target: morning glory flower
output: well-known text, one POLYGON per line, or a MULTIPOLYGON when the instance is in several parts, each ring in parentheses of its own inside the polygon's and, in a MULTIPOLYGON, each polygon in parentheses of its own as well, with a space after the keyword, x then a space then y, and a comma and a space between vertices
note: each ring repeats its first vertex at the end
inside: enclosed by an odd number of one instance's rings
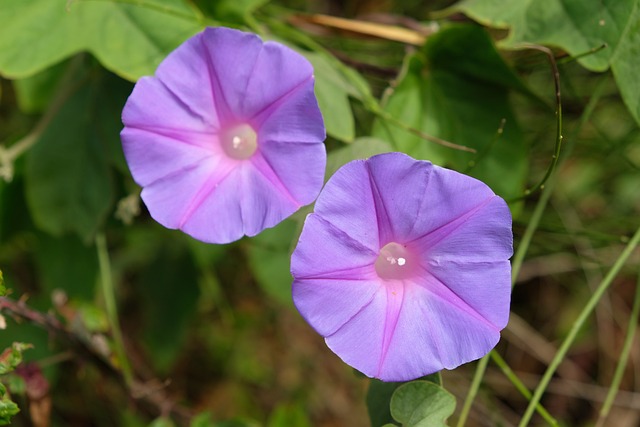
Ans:
POLYGON ((121 134, 125 156, 134 179, 143 188, 141 196, 153 218, 167 228, 179 229, 197 239, 212 243, 229 243, 245 235, 253 236, 276 224, 316 198, 323 184, 326 160, 324 123, 314 94, 313 68, 304 57, 279 43, 262 41, 257 35, 226 28, 208 28, 182 44, 160 64, 154 77, 143 77, 137 83, 123 110, 124 129, 121 134))
POLYGON ((421 161, 400 153, 387 153, 364 160, 356 160, 342 167, 328 182, 317 200, 314 212, 307 217, 291 262, 294 303, 302 315, 325 340, 330 349, 347 363, 368 376, 387 381, 407 381, 444 369, 451 369, 487 354, 496 344, 508 320, 511 290, 509 258, 512 254, 511 215, 506 203, 481 182, 468 176, 421 161))

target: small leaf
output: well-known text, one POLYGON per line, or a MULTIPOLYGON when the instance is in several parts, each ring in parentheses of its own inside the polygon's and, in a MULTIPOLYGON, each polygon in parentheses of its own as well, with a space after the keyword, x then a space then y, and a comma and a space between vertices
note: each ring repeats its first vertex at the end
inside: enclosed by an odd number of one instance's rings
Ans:
POLYGON ((0 375, 6 374, 14 370, 22 361, 22 352, 33 347, 31 344, 18 342, 14 342, 11 347, 4 350, 0 355, 0 375))
POLYGON ((6 397, 4 392, 0 389, 0 396, 3 396, 0 399, 0 425, 7 425, 11 424, 11 418, 21 411, 20 410, 17 405, 6 397))
POLYGON ((418 380, 401 385, 394 393, 391 399, 391 413, 395 420, 401 423, 403 427, 442 427, 446 426, 446 421, 448 417, 452 415, 455 409, 456 403, 455 397, 443 388, 431 382, 427 381, 418 380))
POLYGON ((5 286, 4 285, 4 281, 2 272, 0 269, 0 296, 4 296, 7 295, 7 290, 5 286))

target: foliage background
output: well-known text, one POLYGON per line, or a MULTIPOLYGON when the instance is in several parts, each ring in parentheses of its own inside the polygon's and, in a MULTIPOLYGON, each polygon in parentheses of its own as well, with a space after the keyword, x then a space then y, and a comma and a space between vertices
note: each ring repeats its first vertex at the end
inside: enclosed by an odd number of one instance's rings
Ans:
MULTIPOLYGON (((617 260, 625 261, 567 353, 563 354, 541 402, 561 425, 639 425, 640 346, 631 334, 630 358, 611 410, 600 415, 629 329, 640 261, 637 249, 626 260, 619 257, 638 227, 640 214, 640 80, 640 1, 632 0, 461 1, 367 0, 330 1, 194 0, 0 0, 0 241, 0 267, 11 299, 60 320, 63 339, 37 322, 20 320, 12 307, 0 305, 6 324, 0 334, 0 349, 19 341, 32 344, 15 373, 2 378, 22 412, 12 420, 16 426, 107 426, 186 425, 186 418, 200 413, 193 425, 364 426, 389 421, 389 389, 367 397, 369 382, 339 360, 297 314, 290 300, 289 256, 308 208, 257 237, 222 246, 206 245, 154 223, 139 200, 139 189, 132 181, 120 148, 120 112, 136 78, 152 73, 167 53, 207 25, 224 25, 251 30, 294 47, 309 58, 316 70, 316 90, 329 135, 327 177, 346 161, 396 149, 478 177, 511 202, 518 259, 511 320, 496 351, 529 389, 534 389, 596 289, 617 260), (123 359, 117 356, 107 283, 113 284, 127 358, 139 382, 138 388, 122 385, 123 359), (549 47, 557 61, 562 99, 563 145, 558 159, 556 100, 552 65, 533 43, 549 47), (428 141, 430 135, 478 150, 475 154, 444 147, 428 141), (375 22, 375 34, 358 26, 359 21, 375 22), (321 13, 350 21, 322 21, 321 13), (539 184, 551 166, 552 174, 541 189, 539 184), (100 364, 104 356, 112 369, 100 364)), ((472 426, 517 425, 529 404, 496 363, 490 362, 466 424, 472 426)), ((443 386, 457 397, 458 406, 449 423, 459 419, 477 364, 442 373, 443 386)), ((547 425, 537 414, 531 424, 547 425)))

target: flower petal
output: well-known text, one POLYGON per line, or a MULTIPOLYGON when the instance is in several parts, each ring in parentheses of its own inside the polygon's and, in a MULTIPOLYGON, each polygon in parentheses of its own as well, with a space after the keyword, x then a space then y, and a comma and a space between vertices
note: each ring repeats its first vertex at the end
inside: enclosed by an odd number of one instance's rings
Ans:
MULTIPOLYGON (((222 162, 219 158, 211 157, 195 164, 182 166, 173 173, 150 183, 143 188, 141 196, 153 218, 165 227, 172 229, 182 228, 186 220, 191 216, 192 212, 212 190, 218 186, 234 173, 233 168, 226 162, 222 162)), ((228 179, 232 184, 238 180, 228 179)), ((230 211, 227 216, 233 218, 230 211)), ((239 217, 236 222, 241 222, 239 217)))
POLYGON ((323 119, 316 100, 313 88, 313 79, 304 82, 294 90, 290 92, 275 103, 270 105, 259 114, 251 119, 252 125, 256 126, 260 141, 276 141, 302 143, 320 143, 325 140, 326 134, 323 119))
POLYGON ((300 207, 292 201, 285 195, 281 193, 249 163, 241 162, 235 166, 225 178, 211 181, 202 187, 203 189, 191 202, 192 208, 184 212, 180 228, 185 232, 202 241, 212 243, 228 243, 238 239, 245 235, 252 236, 257 234, 266 228, 272 227, 296 211, 300 207))
POLYGON ((380 247, 392 241, 403 243, 411 239, 411 232, 418 217, 423 214, 421 203, 428 196, 426 189, 433 166, 427 162, 418 162, 403 153, 391 153, 384 155, 373 156, 367 162, 369 177, 375 200, 375 205, 379 221, 380 247))
POLYGON ((310 144, 273 141, 262 142, 259 151, 252 160, 255 166, 266 173, 273 173, 275 177, 297 203, 303 205, 311 203, 316 199, 324 181, 326 158, 326 152, 324 144, 310 144))
POLYGON ((146 186, 157 180, 201 162, 208 158, 218 156, 217 152, 206 145, 213 147, 217 145, 216 137, 201 135, 191 135, 183 133, 173 136, 160 135, 152 130, 145 130, 127 126, 121 133, 124 153, 134 179, 140 186, 146 186))
POLYGON ((385 381, 406 381, 444 369, 452 369, 464 363, 480 358, 491 350, 499 340, 499 331, 466 312, 450 302, 422 287, 413 285, 407 287, 405 299, 388 351, 379 371, 377 377, 385 381))
POLYGON ((497 196, 491 196, 473 209, 420 237, 413 242, 425 261, 437 264, 446 260, 472 262, 482 262, 503 261, 509 259, 513 253, 512 243, 511 216, 509 209, 505 202, 497 196))
MULTIPOLYGON (((194 102, 188 99, 182 98, 183 94, 179 95, 169 90, 163 82, 153 77, 142 77, 136 84, 123 110, 122 119, 125 126, 151 130, 178 133, 185 131, 208 133, 212 133, 218 128, 219 124, 213 104, 207 107, 203 106, 198 106, 198 102, 205 104, 202 100, 194 102)), ((199 98, 206 98, 211 100, 211 96, 204 96, 200 95, 199 98)))
MULTIPOLYGON (((428 184, 425 188, 419 210, 420 214, 416 218, 413 230, 410 232, 414 236, 423 236, 461 217, 477 208, 495 196, 493 192, 486 184, 472 177, 447 169, 432 164, 432 171, 429 176, 428 184)), ((495 224, 504 219, 504 215, 500 215, 495 224)), ((507 227, 511 226, 510 213, 507 227)))
POLYGON ((331 335, 361 311, 373 299, 374 295, 381 287, 380 281, 376 279, 370 280, 357 280, 325 278, 318 279, 302 279, 294 281, 292 288, 294 303, 301 314, 316 331, 323 336, 331 335))
POLYGON ((246 88, 246 93, 252 96, 244 96, 238 110, 246 117, 254 117, 273 105, 283 103, 285 99, 292 96, 295 92, 313 90, 313 68, 306 58, 289 48, 281 44, 272 42, 265 42, 256 60, 246 88))
POLYGON ((509 260, 476 263, 463 261, 447 261, 439 263, 431 263, 426 266, 428 270, 424 277, 429 277, 428 282, 422 285, 444 297, 448 296, 463 304, 457 304, 459 309, 476 314, 500 330, 506 326, 509 316, 511 281, 509 260))
POLYGON ((364 246, 359 242, 317 214, 311 214, 307 217, 297 245, 292 255, 291 266, 291 273, 295 279, 306 279, 323 277, 333 279, 360 279, 365 280, 378 278, 375 273, 374 264, 377 256, 376 252, 364 246))
MULTIPOLYGON (((315 214, 320 216, 326 221, 377 256, 380 246, 378 235, 378 219, 366 162, 362 160, 356 160, 341 168, 330 178, 317 200, 315 206, 315 214)), ((337 234, 333 238, 341 238, 337 234)))

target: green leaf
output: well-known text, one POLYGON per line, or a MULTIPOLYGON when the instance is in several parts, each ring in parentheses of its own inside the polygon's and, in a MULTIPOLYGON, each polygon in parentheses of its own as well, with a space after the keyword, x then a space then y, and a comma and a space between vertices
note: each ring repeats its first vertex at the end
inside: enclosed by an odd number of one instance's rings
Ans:
POLYGON ((7 294, 7 290, 5 286, 4 285, 4 281, 2 272, 0 269, 0 296, 4 296, 7 294))
POLYGON ((395 89, 386 101, 385 110, 397 119, 422 132, 477 150, 476 154, 448 148, 423 139, 382 119, 375 121, 373 135, 391 141, 395 149, 406 153, 416 158, 426 160, 467 173, 485 182, 498 194, 506 198, 511 198, 522 194, 527 171, 527 157, 522 134, 509 103, 509 89, 524 90, 511 69, 505 64, 497 53, 486 31, 474 25, 454 25, 443 29, 429 38, 423 51, 409 56, 406 61, 404 73, 395 89), (498 132, 504 119, 506 124, 502 133, 498 132))
POLYGON ((327 169, 325 177, 327 180, 341 167, 352 160, 365 159, 378 154, 393 151, 393 147, 387 142, 379 139, 367 137, 363 137, 355 140, 353 143, 341 148, 329 152, 327 159, 327 169))
POLYGON ((18 342, 14 342, 11 347, 4 350, 0 355, 0 375, 6 374, 14 370, 22 361, 22 353, 26 350, 32 348, 32 345, 30 344, 18 342))
POLYGON ((129 4, 113 1, 76 1, 72 2, 44 0, 4 0, 0 12, 0 73, 10 78, 28 77, 80 51, 90 51, 108 69, 125 78, 135 80, 141 76, 152 74, 160 61, 183 41, 203 28, 198 11, 185 0, 146 0, 140 4, 129 4))
POLYGON ((13 83, 15 89, 17 102, 19 107, 23 112, 32 114, 43 112, 53 99, 59 82, 68 65, 67 63, 63 62, 46 69, 32 76, 20 79, 14 80, 13 83))
MULTIPOLYGON (((71 231, 87 241, 91 240, 94 232, 106 218, 114 198, 108 159, 113 156, 114 145, 120 146, 119 132, 121 128, 120 112, 127 95, 120 90, 118 78, 100 73, 95 73, 88 77, 77 77, 89 79, 87 83, 81 85, 53 115, 51 122, 32 149, 28 152, 26 161, 25 188, 28 206, 35 223, 42 230, 57 236, 71 231)), ((56 108, 55 102, 50 108, 56 108)))
POLYGON ((315 92, 320 109, 322 113, 328 135, 345 142, 351 142, 355 137, 355 122, 348 96, 357 96, 357 91, 351 84, 330 62, 324 55, 317 53, 301 52, 312 64, 314 68, 315 84, 315 92))
POLYGON ((460 11, 485 25, 510 29, 508 37, 500 42, 503 47, 517 47, 523 43, 533 43, 560 47, 573 56, 583 54, 606 45, 604 49, 577 59, 583 66, 593 71, 605 71, 611 66, 625 103, 638 123, 640 123, 640 85, 637 78, 637 71, 640 67, 640 0, 607 0, 597 1, 571 0, 466 0, 455 6, 451 11, 460 11))
POLYGON ((290 271, 290 258, 294 240, 297 236, 298 230, 297 222, 289 219, 282 222, 275 227, 264 231, 250 240, 247 249, 248 261, 255 278, 265 293, 280 303, 291 306, 292 302, 291 291, 292 277, 290 271))
POLYGON ((419 380, 410 382, 402 385, 395 391, 391 399, 391 413, 395 420, 401 423, 403 427, 441 427, 446 426, 446 421, 449 416, 453 414, 456 404, 455 397, 450 393, 440 386, 432 382, 419 380))
POLYGON ((0 390, 0 425, 7 425, 11 424, 11 418, 21 411, 20 410, 17 405, 8 398, 5 394, 4 390, 0 390))

